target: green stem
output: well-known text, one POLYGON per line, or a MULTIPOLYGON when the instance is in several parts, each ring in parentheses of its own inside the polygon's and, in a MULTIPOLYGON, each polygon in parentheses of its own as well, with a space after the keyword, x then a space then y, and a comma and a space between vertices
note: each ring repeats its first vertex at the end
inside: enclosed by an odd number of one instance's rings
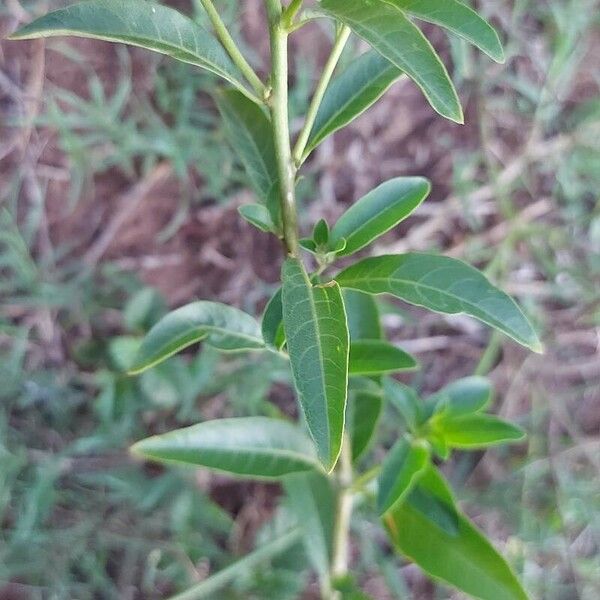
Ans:
MULTIPOLYGON (((353 505, 353 498, 352 481, 353 477, 352 454, 349 436, 344 436, 339 465, 339 482, 340 488, 335 517, 332 559, 330 573, 330 583, 344 577, 348 572, 349 541, 350 527, 353 505)), ((331 594, 331 600, 339 600, 341 596, 337 593, 331 594)))
POLYGON ((289 31, 293 28, 294 24, 294 20, 296 16, 302 5, 303 0, 292 0, 285 10, 283 12, 282 18, 282 22, 285 27, 289 31))
POLYGON ((318 111, 328 86, 351 32, 347 26, 343 25, 337 32, 336 39, 329 57, 317 86, 309 107, 305 121, 295 146, 293 155, 296 166, 300 166, 306 158, 304 155, 311 131, 314 125, 318 111))
POLYGON ((281 199, 282 219, 284 242, 288 253, 294 256, 298 255, 298 228, 295 201, 295 183, 296 169, 292 159, 290 140, 288 106, 288 52, 287 48, 288 32, 282 22, 282 8, 280 0, 265 0, 269 21, 272 67, 271 81, 272 89, 269 100, 277 159, 281 199))
POLYGON ((239 69, 251 85, 260 98, 263 98, 265 94, 265 86, 240 51, 214 6, 211 0, 200 0, 201 3, 208 15, 217 36, 234 63, 239 69))

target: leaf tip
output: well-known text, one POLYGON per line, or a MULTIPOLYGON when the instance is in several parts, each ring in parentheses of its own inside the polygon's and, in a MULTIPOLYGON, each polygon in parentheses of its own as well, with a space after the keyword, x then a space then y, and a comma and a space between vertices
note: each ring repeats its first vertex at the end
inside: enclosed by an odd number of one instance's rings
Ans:
POLYGON ((530 347, 533 352, 537 354, 541 355, 545 354, 546 350, 546 349, 543 343, 536 337, 534 341, 531 343, 530 347))
POLYGON ((506 56, 503 48, 500 46, 497 53, 495 53, 492 57, 495 62, 502 65, 506 63, 506 56))
POLYGON ((459 125, 464 125, 465 123, 464 113, 463 112, 461 107, 460 111, 451 117, 451 120, 459 125))
POLYGON ((23 28, 20 28, 9 34, 3 38, 9 41, 17 41, 25 39, 22 35, 23 28))
POLYGON ((142 440, 133 444, 129 448, 129 452, 133 457, 141 459, 145 459, 148 457, 144 451, 144 442, 147 440, 142 440))
POLYGON ((138 362, 133 362, 135 363, 125 370, 125 374, 129 376, 135 376, 139 375, 148 369, 149 367, 148 365, 138 362))

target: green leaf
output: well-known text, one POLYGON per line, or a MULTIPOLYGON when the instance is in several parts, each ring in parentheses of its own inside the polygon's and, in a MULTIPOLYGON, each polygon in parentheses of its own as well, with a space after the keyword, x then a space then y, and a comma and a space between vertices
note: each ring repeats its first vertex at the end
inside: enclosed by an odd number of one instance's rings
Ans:
POLYGON ((454 382, 445 387, 434 395, 430 400, 436 403, 435 411, 449 417, 457 417, 464 416, 482 411, 490 405, 492 393, 492 387, 490 381, 484 377, 474 376, 461 379, 454 382))
POLYGON ((504 54, 500 40, 497 33, 492 26, 469 7, 458 0, 412 0, 385 0, 417 18, 443 27, 458 35, 479 48, 497 62, 504 63, 504 54))
POLYGON ((294 425, 283 420, 260 417, 250 417, 210 421, 143 440, 131 447, 134 453, 156 461, 182 463, 206 467, 229 473, 256 478, 278 478, 291 473, 320 469, 311 441, 294 425))
POLYGON ((348 386, 349 391, 354 392, 367 393, 377 395, 381 395, 381 384, 379 378, 371 377, 356 376, 349 379, 348 386))
POLYGON ((412 356, 399 348, 387 342, 379 340, 358 340, 352 342, 350 346, 349 361, 349 374, 354 375, 376 375, 401 371, 414 370, 418 368, 418 363, 412 356))
POLYGON ((412 442, 402 437, 389 452, 384 462, 379 480, 379 485, 377 502, 379 514, 382 515, 398 503, 403 501, 425 471, 429 465, 430 453, 426 444, 422 442, 412 442))
POLYGON ((206 301, 197 301, 175 310, 163 317, 150 331, 145 337, 134 361, 128 372, 132 374, 138 374, 152 367, 193 344, 202 341, 222 351, 238 351, 263 349, 264 345, 259 325, 253 317, 233 307, 218 303, 206 301))
POLYGON ((124 43, 145 48, 206 69, 220 76, 236 87, 244 94, 249 94, 240 78, 241 76, 217 40, 206 30, 186 16, 171 8, 142 0, 87 0, 42 16, 11 35, 10 39, 17 40, 56 36, 78 36, 124 43))
POLYGON ((271 220, 278 231, 280 227, 279 186, 277 164, 272 125, 265 111, 242 94, 234 90, 226 90, 218 93, 216 97, 217 105, 223 118, 226 133, 232 147, 237 154, 245 169, 251 184, 259 199, 264 202, 271 216, 271 220))
POLYGON ((450 535, 458 535, 458 511, 454 497, 448 484, 436 467, 430 464, 429 468, 422 474, 416 486, 406 499, 408 505, 423 516, 434 525, 450 535))
MULTIPOLYGON (((389 536, 397 550, 420 567, 432 577, 445 582, 480 600, 527 600, 527 596, 510 567, 490 543, 470 522, 462 513, 456 511, 456 527, 449 530, 436 523, 408 501, 397 505, 383 517, 389 536)), ((431 468, 428 479, 437 478, 440 489, 427 485, 427 494, 436 498, 440 506, 449 506, 447 492, 442 491, 445 485, 438 473, 431 468)), ((425 480, 423 476, 417 489, 420 489, 425 480)))
POLYGON ((269 212, 265 206, 258 204, 247 204, 239 207, 238 210, 239 214, 249 223, 265 233, 269 233, 276 232, 276 229, 274 225, 269 212))
POLYGON ((266 344, 278 350, 282 348, 285 343, 285 337, 283 323, 282 289, 278 289, 269 301, 265 309, 262 320, 262 332, 263 338, 266 344))
POLYGON ((329 227, 327 223, 324 219, 320 219, 316 224, 314 228, 313 235, 314 242, 319 246, 323 247, 327 246, 329 239, 330 232, 329 231, 329 227))
POLYGON ((444 437, 440 434, 436 432, 430 432, 427 436, 427 440, 430 444, 434 453, 443 461, 447 460, 450 456, 451 451, 444 437))
POLYGON ((299 240, 299 245, 305 250, 313 254, 317 254, 318 252, 317 244, 315 242, 312 238, 303 238, 299 240))
POLYGON ((433 108, 443 116, 460 124, 464 121, 459 99, 446 69, 428 40, 416 26, 396 7, 384 1, 346 0, 321 0, 321 6, 324 12, 350 27, 357 35, 365 40, 377 51, 409 76, 421 89, 433 108))
POLYGON ((481 272, 461 261, 447 257, 419 253, 388 255, 364 259, 342 271, 335 279, 342 286, 373 294, 389 293, 415 305, 446 314, 467 314, 503 332, 516 341, 537 352, 541 352, 542 347, 533 328, 513 299, 491 284, 481 272))
POLYGON ((315 570, 322 579, 328 577, 331 561, 331 554, 336 506, 336 495, 330 478, 318 473, 299 473, 285 477, 283 483, 287 496, 289 505, 301 529, 306 553, 315 570))
POLYGON ((301 262, 297 259, 289 258, 284 263, 282 278, 283 282, 283 293, 282 297, 284 325, 294 381, 309 430, 316 444, 319 457, 328 471, 332 470, 338 458, 341 448, 347 392, 349 340, 345 311, 340 290, 337 284, 312 285, 301 262))
POLYGON ((376 301, 371 295, 349 289, 343 290, 343 297, 347 318, 349 332, 351 340, 372 339, 381 339, 383 335, 380 320, 379 312, 376 301))
POLYGON ((435 432, 440 434, 449 446, 456 448, 472 449, 513 442, 522 441, 526 435, 521 428, 496 417, 489 415, 477 414, 452 418, 441 418, 435 422, 435 432))
POLYGON ((408 386, 391 378, 384 378, 383 385, 386 399, 399 411, 409 431, 415 432, 423 422, 424 418, 424 413, 423 406, 418 396, 414 390, 408 386))
POLYGON ((347 428, 350 433, 350 437, 352 449, 352 457, 354 463, 364 454, 373 438, 381 414, 383 403, 381 394, 361 392, 357 392, 352 394, 349 400, 347 410, 347 428))
POLYGON ((382 184, 370 192, 353 205, 342 215, 333 228, 330 237, 330 245, 335 246, 336 242, 342 238, 346 239, 346 247, 337 255, 344 256, 352 254, 365 247, 408 217, 424 200, 428 195, 431 188, 430 184, 426 179, 419 177, 403 177, 390 180, 382 184))
POLYGON ((325 138, 344 127, 360 115, 379 99, 395 81, 402 77, 403 72, 388 60, 375 51, 369 51, 357 58, 338 76, 332 80, 324 96, 316 117, 303 158, 305 159, 325 138))

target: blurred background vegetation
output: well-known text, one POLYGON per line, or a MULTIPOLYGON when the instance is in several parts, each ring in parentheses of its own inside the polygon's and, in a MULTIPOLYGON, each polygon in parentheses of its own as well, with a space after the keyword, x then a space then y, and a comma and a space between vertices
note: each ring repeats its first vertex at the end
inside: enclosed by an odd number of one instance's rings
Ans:
MULTIPOLYGON (((224 140, 210 95, 216 80, 185 65, 138 50, 93 41, 56 38, 46 42, 2 42, 0 49, 0 599, 164 598, 197 584, 285 530, 289 518, 277 487, 237 482, 201 471, 162 468, 133 461, 127 447, 141 437, 217 416, 290 413, 295 410, 285 366, 273 358, 222 358, 206 347, 133 379, 121 374, 139 338, 167 309, 197 298, 222 300, 259 314, 278 277, 279 245, 240 221, 235 208, 249 199, 241 169, 224 140)), ((334 220, 349 203, 386 178, 408 174, 426 175, 433 181, 433 196, 409 223, 386 237, 377 251, 432 248, 475 263, 520 300, 543 332, 547 353, 534 357, 465 319, 430 316, 402 306, 383 303, 385 321, 397 340, 421 358, 423 371, 405 381, 426 392, 473 372, 490 375, 496 386, 496 411, 521 423, 531 433, 526 446, 456 459, 447 471, 466 509, 511 560, 535 600, 596 600, 600 595, 600 7, 597 0, 478 0, 479 9, 496 23, 506 43, 508 63, 496 66, 464 44, 431 29, 457 81, 466 110, 466 127, 441 121, 408 82, 395 85, 376 107, 318 150, 301 183, 304 227, 324 216, 334 220)), ((354 574, 376 600, 454 598, 453 591, 431 584, 391 554, 377 528, 373 508, 365 504, 354 527, 354 574)), ((231 582, 206 598, 314 599, 316 587, 299 546, 259 567, 238 567, 231 582)), ((314 67, 325 59, 332 32, 313 24, 294 36, 293 126, 297 126, 312 86, 314 67)), ((259 0, 220 0, 219 7, 260 70, 269 56, 259 0)), ((1 0, 0 35, 64 2, 57 0, 1 0)), ((401 420, 391 408, 381 424, 381 443, 390 444, 401 420)), ((203 20, 198 1, 169 3, 203 20)))

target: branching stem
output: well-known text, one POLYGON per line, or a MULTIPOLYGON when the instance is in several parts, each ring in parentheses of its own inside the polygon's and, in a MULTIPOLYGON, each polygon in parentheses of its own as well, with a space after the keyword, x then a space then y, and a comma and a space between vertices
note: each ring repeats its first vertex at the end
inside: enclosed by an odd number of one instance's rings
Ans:
POLYGON ((332 76, 351 33, 349 28, 343 24, 338 30, 332 50, 317 86, 309 107, 305 121, 295 146, 293 155, 296 166, 300 166, 305 159, 304 153, 320 106, 332 76))
POLYGON ((251 85, 259 98, 263 98, 265 94, 265 86, 251 66, 244 57, 230 34, 213 4, 212 0, 200 0, 209 17, 218 38, 234 63, 239 69, 251 85))
POLYGON ((295 202, 295 182, 296 170, 292 157, 290 139, 288 108, 288 51, 287 46, 289 33, 282 22, 282 8, 280 0, 265 0, 269 22, 272 68, 271 81, 272 89, 269 100, 278 166, 281 200, 281 213, 284 241, 288 254, 296 256, 299 250, 298 239, 298 226, 295 202))

